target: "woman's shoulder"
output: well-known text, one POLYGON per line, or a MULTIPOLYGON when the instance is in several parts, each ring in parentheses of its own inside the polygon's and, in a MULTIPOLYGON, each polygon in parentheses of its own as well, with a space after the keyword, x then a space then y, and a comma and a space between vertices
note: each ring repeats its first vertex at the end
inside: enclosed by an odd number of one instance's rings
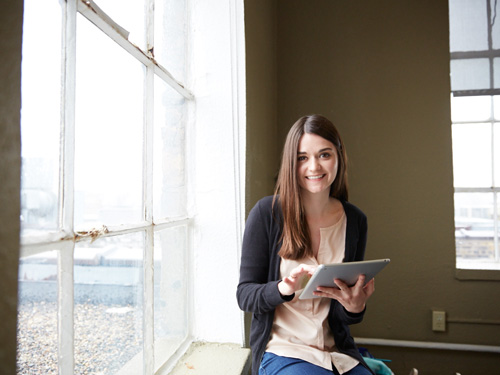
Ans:
POLYGON ((274 196, 267 196, 258 200, 250 211, 246 221, 246 226, 259 226, 263 225, 267 228, 273 228, 281 222, 281 210, 278 201, 278 199, 274 200, 274 196))
POLYGON ((341 201, 347 216, 354 216, 359 218, 366 219, 366 215, 364 213, 360 208, 353 204, 347 201, 341 201))
POLYGON ((272 212, 277 209, 278 206, 279 208, 279 196, 277 196, 275 200, 274 195, 266 196, 258 200, 254 206, 252 210, 257 210, 261 212, 262 213, 268 213, 272 212))

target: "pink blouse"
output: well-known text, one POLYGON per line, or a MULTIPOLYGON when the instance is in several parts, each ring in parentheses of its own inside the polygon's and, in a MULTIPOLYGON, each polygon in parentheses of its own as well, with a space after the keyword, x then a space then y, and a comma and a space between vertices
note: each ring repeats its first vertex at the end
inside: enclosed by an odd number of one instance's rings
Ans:
MULTIPOLYGON (((277 355, 301 359, 332 371, 332 363, 341 375, 352 369, 359 363, 356 359, 341 353, 336 350, 334 339, 328 324, 327 318, 330 306, 331 300, 327 298, 318 298, 303 300, 298 299, 303 289, 296 292, 293 300, 282 304, 276 308, 273 326, 270 340, 267 345, 266 350, 277 355)), ((345 249, 346 219, 345 212, 340 220, 335 224, 329 227, 320 229, 321 238, 317 258, 312 257, 303 259, 298 261, 282 259, 280 267, 280 278, 289 275, 291 270, 301 264, 310 264, 314 265, 334 263, 340 263, 344 257, 345 249)), ((308 281, 305 277, 304 284, 308 281)))

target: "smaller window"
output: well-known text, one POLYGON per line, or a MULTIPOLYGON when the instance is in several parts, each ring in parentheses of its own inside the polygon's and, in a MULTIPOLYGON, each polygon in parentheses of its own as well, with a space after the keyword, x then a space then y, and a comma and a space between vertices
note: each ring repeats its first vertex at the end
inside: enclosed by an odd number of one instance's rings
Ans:
POLYGON ((451 105, 455 212, 456 268, 471 269, 500 269, 500 216, 500 121, 500 71, 499 26, 500 18, 497 19, 498 4, 489 0, 449 0, 450 20, 450 37, 451 105))

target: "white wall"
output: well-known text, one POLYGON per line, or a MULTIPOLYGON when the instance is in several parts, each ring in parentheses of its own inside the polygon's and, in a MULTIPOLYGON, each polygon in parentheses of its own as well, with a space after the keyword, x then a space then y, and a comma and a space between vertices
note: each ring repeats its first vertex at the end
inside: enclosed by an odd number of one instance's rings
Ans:
POLYGON ((194 64, 189 85, 195 96, 194 111, 195 115, 191 130, 194 138, 189 145, 188 157, 193 156, 190 162, 190 184, 194 199, 193 252, 192 265, 194 269, 193 290, 194 294, 192 328, 196 340, 243 343, 243 316, 237 305, 235 295, 239 274, 239 263, 244 211, 245 94, 244 81, 244 42, 243 1, 193 0, 190 18, 194 27, 191 36, 193 42, 189 57, 194 64))

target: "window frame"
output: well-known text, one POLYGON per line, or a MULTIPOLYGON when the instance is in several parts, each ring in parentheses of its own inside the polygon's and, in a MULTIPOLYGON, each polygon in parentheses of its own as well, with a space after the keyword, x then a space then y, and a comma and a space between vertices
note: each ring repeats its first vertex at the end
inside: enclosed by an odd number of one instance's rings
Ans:
MULTIPOLYGON (((490 0, 484 0, 486 6, 487 26, 487 50, 461 51, 450 51, 450 67, 454 61, 483 58, 487 59, 489 64, 489 88, 462 90, 455 90, 451 86, 451 107, 453 111, 453 97, 463 97, 486 96, 490 98, 490 115, 488 119, 475 120, 469 121, 455 121, 452 119, 451 128, 455 125, 481 123, 490 125, 491 143, 492 152, 491 156, 492 167, 491 169, 492 187, 476 187, 472 186, 464 187, 458 187, 454 186, 454 195, 458 193, 493 193, 493 212, 494 234, 493 238, 494 248, 494 260, 485 261, 477 260, 459 260, 457 252, 457 247, 455 248, 456 270, 456 278, 465 280, 474 279, 500 279, 500 242, 498 233, 500 225, 498 217, 499 211, 498 203, 500 190, 500 185, 495 181, 495 177, 500 180, 500 176, 495 176, 495 150, 494 140, 495 134, 495 125, 500 123, 494 116, 494 97, 500 95, 500 89, 495 88, 494 73, 494 59, 500 57, 500 49, 493 49, 493 24, 490 20, 497 17, 496 10, 492 10, 491 4, 490 0)), ((450 28, 450 36, 452 31, 450 28)), ((455 234, 455 242, 457 238, 455 234)))
MULTIPOLYGON (((188 231, 187 247, 190 248, 192 217, 187 216, 165 218, 153 221, 153 140, 154 77, 158 77, 184 97, 189 102, 193 102, 194 96, 184 84, 176 80, 169 71, 155 60, 153 55, 154 37, 154 0, 145 0, 147 51, 142 51, 128 40, 122 29, 91 0, 68 0, 60 3, 62 12, 62 34, 61 129, 59 180, 59 196, 58 213, 59 231, 32 235, 22 236, 20 258, 34 255, 50 250, 57 250, 59 255, 57 264, 58 274, 57 286, 58 292, 58 371, 62 374, 72 374, 75 366, 74 351, 74 251, 76 243, 96 239, 87 233, 76 232, 73 226, 74 206, 75 116, 76 48, 76 26, 78 13, 85 17, 145 67, 144 84, 144 118, 143 129, 144 133, 143 156, 143 219, 140 223, 108 227, 98 234, 103 237, 132 233, 145 232, 145 247, 143 253, 143 356, 143 374, 155 374, 154 345, 153 303, 154 299, 154 233, 175 226, 186 226, 188 231)), ((181 346, 188 346, 189 336, 181 346)))

